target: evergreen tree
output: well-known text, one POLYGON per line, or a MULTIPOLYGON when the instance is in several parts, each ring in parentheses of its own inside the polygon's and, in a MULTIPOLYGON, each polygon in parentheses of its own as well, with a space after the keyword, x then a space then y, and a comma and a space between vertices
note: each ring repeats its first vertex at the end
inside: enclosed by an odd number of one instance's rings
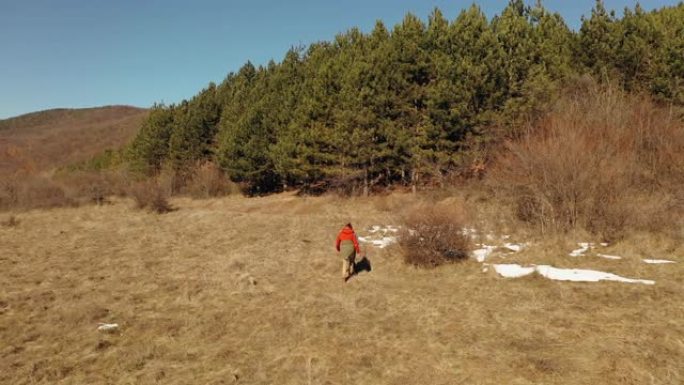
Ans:
POLYGON ((169 141, 169 160, 173 168, 178 171, 186 171, 198 161, 209 159, 212 154, 213 140, 216 133, 220 115, 220 108, 216 100, 216 85, 212 83, 189 102, 184 102, 175 109, 172 129, 169 141))
POLYGON ((618 81, 628 91, 649 91, 661 101, 684 104, 684 3, 647 13, 638 5, 619 19, 598 0, 589 18, 583 19, 579 33, 573 33, 558 14, 549 13, 539 2, 529 7, 521 0, 512 0, 491 22, 475 4, 450 23, 436 8, 425 23, 410 13, 390 32, 380 21, 368 35, 355 28, 336 36, 332 42, 317 42, 306 48, 291 48, 280 63, 272 61, 259 69, 248 62, 236 73, 230 73, 219 86, 211 84, 191 99, 172 106, 155 105, 126 153, 134 168, 151 174, 168 165, 182 174, 198 161, 215 160, 233 180, 243 184, 249 193, 260 194, 291 187, 322 188, 344 185, 347 189, 368 193, 374 186, 400 183, 412 186, 440 182, 444 174, 468 161, 470 149, 491 141, 517 135, 522 123, 543 111, 559 85, 586 71, 604 81, 618 81), (504 131, 490 129, 505 126, 504 131))
POLYGON ((156 104, 152 107, 148 116, 143 122, 139 132, 131 144, 128 151, 128 156, 131 160, 131 164, 134 169, 149 174, 158 172, 161 168, 168 154, 168 144, 171 133, 171 128, 173 121, 173 109, 160 104, 156 104))
POLYGON ((583 18, 579 36, 578 54, 582 65, 601 79, 605 79, 613 73, 616 53, 621 32, 614 13, 606 10, 602 0, 597 0, 595 6, 592 10, 591 15, 588 19, 583 18))

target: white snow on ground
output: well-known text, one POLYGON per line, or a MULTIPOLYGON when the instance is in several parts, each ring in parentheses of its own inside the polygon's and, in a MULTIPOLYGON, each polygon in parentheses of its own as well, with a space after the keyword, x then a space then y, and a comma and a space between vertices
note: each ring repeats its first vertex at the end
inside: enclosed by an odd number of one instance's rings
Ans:
POLYGON ((118 329, 119 327, 120 326, 116 323, 110 323, 112 324, 106 323, 100 323, 97 329, 99 331, 113 331, 118 329))
POLYGON ((503 247, 508 249, 514 252, 519 252, 527 245, 523 244, 507 243, 505 243, 503 247))
MULTIPOLYGON (((471 252, 472 257, 476 259, 479 262, 485 262, 498 247, 499 246, 495 246, 483 244, 477 244, 480 248, 476 249, 471 252)), ((512 252, 520 252, 525 246, 525 244, 505 243, 502 247, 512 252)))
POLYGON ((593 270, 581 269, 563 269, 545 265, 541 265, 536 268, 538 273, 547 278, 555 280, 583 282, 596 282, 604 280, 615 281, 629 283, 640 283, 650 285, 655 284, 655 281, 650 280, 634 279, 626 278, 615 274, 593 270))
POLYGON ((580 248, 572 251, 572 252, 568 254, 573 257, 577 257, 581 256, 585 253, 591 248, 592 244, 583 242, 577 244, 581 247, 580 248))
POLYGON ((643 259, 643 262, 650 264, 667 264, 676 263, 675 261, 659 259, 643 259))
POLYGON ((382 230, 382 226, 377 225, 373 225, 370 230, 367 231, 372 234, 377 232, 381 230, 382 230))
POLYGON ((383 248, 395 243, 399 240, 395 235, 387 235, 391 232, 393 234, 399 232, 399 227, 390 225, 384 226, 378 225, 374 225, 366 231, 371 235, 365 237, 363 236, 358 236, 358 241, 364 243, 368 243, 376 247, 383 248))
POLYGON ((392 244, 397 242, 397 238, 395 237, 384 237, 381 239, 372 241, 372 244, 380 248, 384 248, 392 244))
POLYGON ((563 281, 586 282, 596 282, 604 280, 615 281, 629 283, 639 283, 651 285, 655 284, 655 281, 650 280, 632 279, 623 277, 610 273, 592 270, 582 269, 565 269, 544 265, 525 267, 515 264, 494 264, 494 269, 502 276, 508 278, 515 278, 525 276, 531 274, 536 271, 539 274, 549 279, 563 281))
POLYGON ((602 254, 597 254, 597 256, 606 259, 616 260, 620 260, 623 258, 619 256, 618 256, 602 254))
POLYGON ((370 237, 360 237, 359 235, 358 239, 360 242, 373 244, 372 245, 380 248, 384 248, 392 244, 397 242, 397 237, 391 236, 387 236, 377 239, 370 239, 370 237))
POLYGON ((535 267, 523 267, 517 264, 494 264, 493 266, 496 272, 502 276, 508 278, 516 278, 524 276, 531 274, 535 271, 535 267))
POLYGON ((482 245, 481 244, 482 248, 474 250, 472 252, 473 257, 479 262, 484 262, 491 254, 496 248, 495 246, 482 245))

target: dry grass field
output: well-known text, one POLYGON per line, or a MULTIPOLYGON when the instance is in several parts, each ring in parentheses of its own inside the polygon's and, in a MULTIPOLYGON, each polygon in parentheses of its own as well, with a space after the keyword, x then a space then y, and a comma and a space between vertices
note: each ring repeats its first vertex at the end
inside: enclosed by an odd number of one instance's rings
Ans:
MULTIPOLYGON (((684 247, 672 240, 636 236, 607 248, 606 253, 620 253, 624 260, 566 256, 580 239, 540 240, 521 231, 512 233, 512 239, 532 243, 526 250, 506 257, 505 262, 544 263, 564 267, 596 268, 629 277, 656 280, 653 286, 612 282, 578 283, 553 281, 536 276, 514 279, 501 278, 472 259, 432 270, 419 269, 404 265, 398 245, 383 248, 364 245, 373 268, 344 283, 333 246, 336 232, 350 219, 362 236, 371 225, 397 225, 396 209, 412 205, 412 196, 341 200, 333 197, 303 198, 285 194, 259 198, 231 197, 207 200, 173 199, 176 210, 162 216, 134 209, 131 200, 116 200, 108 205, 20 212, 12 222, 3 214, 0 234, 0 384, 550 384, 683 384, 684 372, 684 247), (640 258, 667 258, 678 263, 648 266, 640 258), (110 333, 98 331, 98 323, 119 323, 119 329, 110 333)), ((473 226, 486 226, 487 219, 474 215, 473 226)))

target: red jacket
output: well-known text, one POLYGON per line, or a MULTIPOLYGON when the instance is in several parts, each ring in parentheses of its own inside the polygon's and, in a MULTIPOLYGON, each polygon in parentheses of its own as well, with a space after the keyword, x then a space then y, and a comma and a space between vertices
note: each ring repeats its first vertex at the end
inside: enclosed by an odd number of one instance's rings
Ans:
POLYGON ((360 249, 357 237, 353 229, 349 226, 345 226, 340 232, 337 237, 336 242, 336 248, 339 253, 340 249, 340 244, 342 241, 349 240, 353 241, 354 246, 357 253, 360 253, 360 249))

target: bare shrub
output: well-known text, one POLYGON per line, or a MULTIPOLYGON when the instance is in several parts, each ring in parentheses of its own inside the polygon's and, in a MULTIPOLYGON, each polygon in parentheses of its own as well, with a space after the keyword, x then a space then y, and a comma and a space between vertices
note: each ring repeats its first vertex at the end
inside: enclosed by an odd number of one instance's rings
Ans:
POLYGON ((27 210, 39 208, 43 208, 60 207, 74 205, 75 203, 66 193, 62 185, 51 178, 47 176, 21 173, 4 178, 0 183, 0 209, 4 210, 11 209, 20 209, 27 210))
POLYGON ((203 199, 228 195, 238 191, 238 187, 227 178, 218 166, 211 162, 207 162, 197 166, 193 171, 191 175, 185 184, 183 192, 194 198, 203 199))
POLYGON ((63 186, 49 177, 30 175, 16 180, 17 195, 15 203, 15 207, 25 209, 48 208, 57 207, 72 206, 76 204, 66 193, 63 186))
POLYGON ((537 225, 544 231, 560 231, 581 227, 607 238, 621 237, 627 229, 659 230, 676 224, 669 220, 643 221, 643 217, 674 218, 671 210, 680 210, 681 190, 684 185, 684 125, 668 108, 660 107, 645 97, 629 95, 611 88, 600 88, 594 85, 575 89, 561 98, 552 111, 519 140, 507 143, 503 154, 497 158, 487 180, 495 190, 510 198, 520 219, 537 225))
POLYGON ((112 182, 107 173, 103 172, 84 172, 79 171, 59 176, 58 180, 62 183, 68 195, 75 201, 81 203, 93 203, 99 205, 107 203, 109 196, 114 195, 114 190, 112 182))
POLYGON ((129 193, 135 201, 137 209, 146 209, 160 214, 172 211, 173 209, 168 200, 169 194, 168 189, 161 185, 159 181, 154 179, 149 179, 133 184, 130 189, 129 193))
POLYGON ((402 226, 403 230, 400 235, 400 243, 404 252, 404 261, 408 264, 421 267, 435 267, 450 262, 466 259, 470 248, 470 239, 463 231, 463 225, 465 221, 465 212, 462 206, 452 205, 446 206, 422 205, 413 208, 404 216, 402 226))

